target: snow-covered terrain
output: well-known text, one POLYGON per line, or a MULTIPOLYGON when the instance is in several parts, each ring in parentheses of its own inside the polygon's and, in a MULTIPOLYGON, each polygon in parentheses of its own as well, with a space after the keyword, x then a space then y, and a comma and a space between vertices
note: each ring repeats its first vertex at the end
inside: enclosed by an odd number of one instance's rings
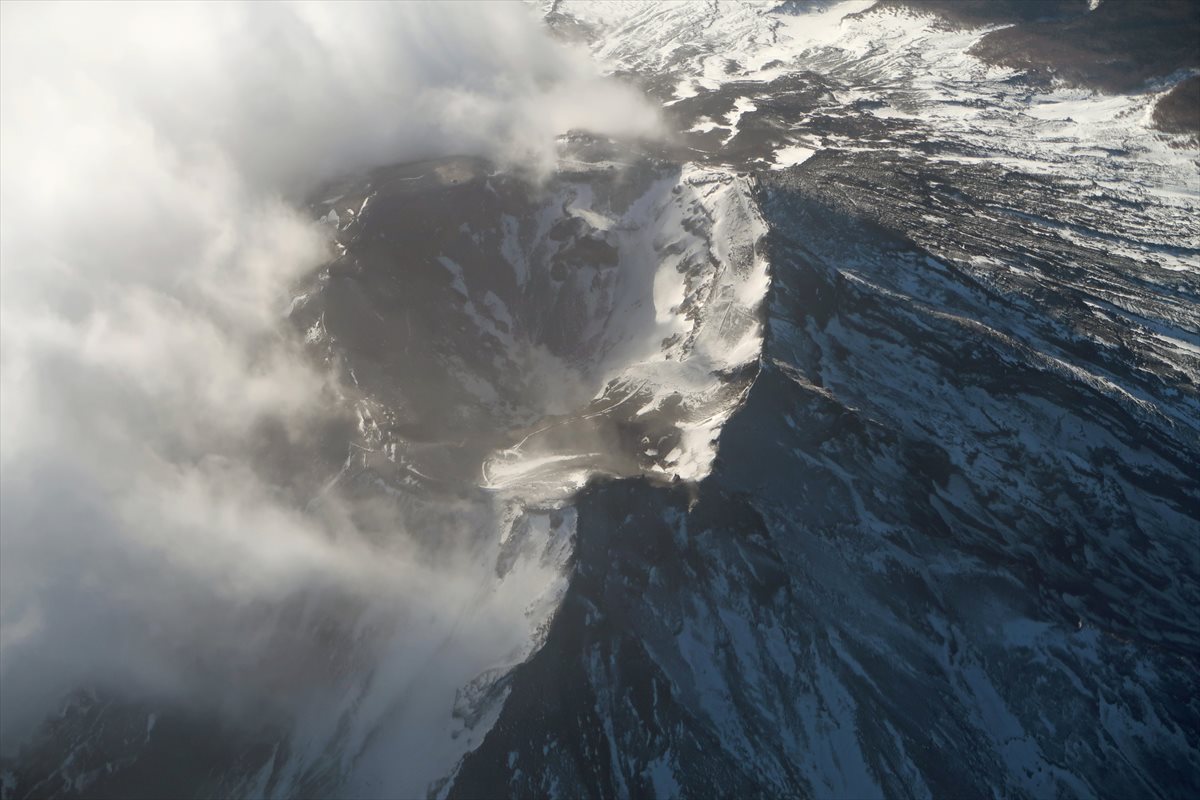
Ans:
POLYGON ((431 550, 461 539, 468 524, 471 570, 457 574, 476 592, 429 592, 429 606, 400 623, 369 674, 346 677, 366 686, 337 717, 322 709, 317 733, 301 727, 304 750, 291 743, 290 769, 270 785, 283 797, 321 783, 305 770, 339 752, 338 786, 351 796, 417 795, 446 776, 489 728, 505 698, 507 674, 539 645, 565 589, 575 530, 574 494, 595 475, 644 475, 663 480, 699 480, 709 471, 720 426, 742 399, 762 344, 758 310, 767 289, 764 259, 756 252, 765 229, 745 180, 723 170, 587 162, 581 154, 564 160, 563 173, 538 189, 487 171, 483 164, 455 161, 417 165, 410 174, 379 173, 354 186, 339 186, 337 205, 363 208, 336 232, 344 255, 302 288, 291 313, 315 350, 345 373, 356 390, 360 436, 350 442, 345 465, 336 480, 369 497, 383 492, 401 506, 407 525, 434 539, 431 550), (429 653, 415 653, 411 641, 426 643, 429 653), (443 596, 461 598, 455 609, 443 596))
MULTIPOLYGON (((378 531, 428 563, 455 564, 453 585, 423 585, 413 607, 305 608, 306 623, 330 625, 336 664, 292 720, 235 735, 227 749, 204 749, 197 793, 260 797, 685 797, 1182 796, 1200 792, 1200 269, 1200 151, 1195 140, 1153 129, 1153 104, 1189 73, 1173 74, 1128 95, 1036 82, 968 52, 1000 23, 972 27, 867 0, 715 3, 558 0, 537 7, 552 31, 586 45, 603 69, 637 82, 661 102, 674 133, 665 141, 622 146, 581 133, 561 139, 556 172, 536 181, 466 157, 398 165, 333 181, 311 204, 340 256, 297 285, 286 316, 314 359, 336 374, 354 424, 329 447, 329 480, 309 505, 318 514, 327 492, 404 528, 378 531)), ((4 783, 4 798, 86 792, 89 786, 144 785, 216 722, 83 693, 4 783)))
POLYGON ((710 163, 759 163, 772 285, 762 368, 743 406, 722 430, 718 467, 695 497, 638 484, 593 487, 581 501, 576 574, 546 645, 513 680, 513 699, 484 746, 468 757, 455 788, 466 797, 503 785, 509 794, 702 796, 714 786, 735 796, 1168 796, 1197 790, 1200 765, 1195 672, 1200 521, 1200 407, 1195 389, 1200 196, 1195 145, 1149 127, 1157 91, 1111 97, 1069 87, 1024 85, 1014 71, 990 67, 966 52, 987 30, 949 28, 933 17, 888 10, 844 17, 871 4, 817 4, 813 13, 772 13, 773 7, 560 3, 553 13, 587 22, 594 50, 614 70, 652 73, 691 150, 710 163))

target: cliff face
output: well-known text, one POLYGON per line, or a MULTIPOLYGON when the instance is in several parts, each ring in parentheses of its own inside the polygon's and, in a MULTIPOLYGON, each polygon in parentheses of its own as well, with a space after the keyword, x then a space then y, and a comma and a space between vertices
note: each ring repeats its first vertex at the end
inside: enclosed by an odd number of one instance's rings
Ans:
MULTIPOLYGON (((1198 490, 1194 408, 1183 376, 1125 373, 1103 381, 1080 365, 1114 376, 1112 359, 1052 355, 1081 352, 1075 337, 1032 328, 1033 320, 1086 305, 1065 285, 996 292, 962 260, 915 244, 820 200, 822 179, 814 162, 805 176, 785 175, 762 189, 771 242, 772 288, 762 366, 745 404, 723 428, 717 465, 692 503, 683 492, 635 482, 594 486, 580 500, 576 572, 543 650, 514 672, 512 697, 484 743, 464 763, 450 796, 489 796, 498 784, 513 796, 705 796, 716 786, 737 796, 888 796, 1169 794, 1196 788, 1195 629, 1195 545, 1198 490)), ((969 234, 993 255, 996 232, 983 223, 969 234)), ((1013 257, 1016 264, 1050 256, 1034 248, 1013 257)), ((1106 335, 1133 338, 1125 322, 1105 327, 1106 335)), ((1103 268, 1115 279, 1121 264, 1110 257, 1103 268)))
MULTIPOLYGON (((1030 92, 1005 73, 987 73, 968 53, 983 34, 902 13, 867 10, 806 51, 804 81, 821 92, 791 93, 769 54, 793 19, 779 14, 776 28, 730 13, 717 37, 738 29, 759 47, 638 49, 598 37, 600 51, 681 77, 672 105, 696 146, 718 160, 754 137, 743 164, 758 169, 772 283, 761 366, 746 401, 722 429, 716 466, 694 496, 639 481, 594 485, 580 498, 577 559, 570 587, 542 651, 514 672, 511 698, 481 747, 467 756, 449 794, 460 797, 509 796, 752 796, 1171 795, 1200 789, 1195 690, 1197 558, 1200 512, 1196 270, 1194 152, 1178 158, 1144 130, 1153 96, 1103 97, 1065 87, 1030 92), (715 77, 703 67, 719 54, 732 74, 715 77), (1185 189, 1186 200, 1161 191, 1163 182, 1185 189)), ((606 24, 665 43, 666 11, 606 24)), ((819 9, 795 9, 814 40, 822 37, 819 9)), ((670 21, 703 30, 699 10, 670 21)))

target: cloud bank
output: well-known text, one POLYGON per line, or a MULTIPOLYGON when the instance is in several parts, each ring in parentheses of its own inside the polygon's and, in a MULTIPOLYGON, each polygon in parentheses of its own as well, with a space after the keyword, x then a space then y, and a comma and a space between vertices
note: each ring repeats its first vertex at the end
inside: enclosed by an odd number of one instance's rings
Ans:
POLYGON ((145 696, 204 696, 209 703, 239 705, 267 690, 249 677, 261 670, 267 638, 278 653, 279 614, 299 592, 342 598, 352 606, 386 598, 398 608, 426 607, 475 589, 393 543, 383 552, 363 528, 361 510, 332 502, 306 512, 306 501, 324 476, 301 460, 340 424, 338 386, 304 359, 282 326, 289 284, 327 259, 327 239, 295 203, 323 179, 379 164, 462 152, 544 171, 554 160, 554 137, 574 128, 622 138, 657 134, 658 114, 631 89, 598 77, 587 56, 552 42, 526 7, 506 4, 4 4, 0 9, 0 701, 0 746, 9 752, 67 691, 87 683, 145 696), (257 455, 266 448, 284 463, 276 470, 257 455))

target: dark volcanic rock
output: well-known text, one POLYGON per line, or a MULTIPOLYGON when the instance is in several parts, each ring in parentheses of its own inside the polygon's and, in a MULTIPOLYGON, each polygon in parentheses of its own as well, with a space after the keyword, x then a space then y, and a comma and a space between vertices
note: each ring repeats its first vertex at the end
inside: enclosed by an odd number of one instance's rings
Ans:
MULTIPOLYGON (((887 0, 851 19, 814 22, 825 43, 779 52, 790 18, 834 5, 795 0, 772 14, 752 6, 689 4, 634 10, 612 5, 584 22, 558 2, 546 19, 562 35, 590 41, 663 99, 675 136, 634 155, 608 140, 569 136, 555 176, 538 185, 467 158, 390 167, 331 186, 313 214, 330 220, 342 256, 300 285, 290 316, 313 356, 342 376, 359 424, 313 434, 324 451, 350 439, 337 479, 365 498, 423 509, 415 540, 433 542, 470 507, 490 521, 509 499, 503 469, 548 455, 531 473, 545 483, 583 462, 591 471, 585 487, 514 519, 503 540, 480 548, 487 578, 519 573, 523 557, 550 558, 564 582, 530 649, 513 660, 487 663, 446 692, 448 724, 467 742, 425 793, 440 797, 1187 797, 1200 795, 1200 269, 1194 144, 1149 131, 1151 81, 1196 63, 1197 4, 1105 2, 887 0), (671 454, 718 429, 719 455, 700 481, 679 480, 671 454), (754 329, 744 361, 725 369, 696 341, 754 329), (651 403, 665 375, 701 383, 706 401, 732 415, 710 428, 707 409, 678 387, 651 403), (598 366, 648 341, 658 358, 614 381, 598 366), (1031 72, 1035 80, 998 73, 963 52, 989 25, 1010 24, 979 42, 978 55, 1031 72), (1136 95, 1107 96, 1053 85, 1052 79, 1136 95), (688 322, 666 335, 656 327, 664 314, 688 322), (763 282, 729 282, 762 263, 763 282), (535 549, 553 533, 557 551, 535 549)), ((148 708, 92 698, 57 719, 5 777, 7 797, 157 791, 175 767, 189 794, 388 795, 388 784, 354 783, 361 753, 331 750, 292 762, 289 735, 265 726, 231 733, 211 720, 160 710, 154 739, 142 741, 148 708)), ((1163 131, 1197 131, 1196 77, 1162 97, 1154 117, 1163 131)), ((383 762, 403 757, 387 734, 375 732, 383 762)))
POLYGON ((1028 70, 1035 75, 1110 92, 1126 92, 1140 90, 1148 80, 1164 77, 1178 70, 1200 66, 1200 5, 1190 0, 1105 0, 1093 12, 1065 19, 1024 23, 990 33, 975 46, 971 53, 992 63, 1028 70))
POLYGON ((172 708, 168 710, 88 691, 79 691, 65 701, 60 714, 41 728, 37 736, 25 746, 11 765, 4 765, 3 798, 14 800, 53 797, 122 798, 133 800, 157 800, 161 798, 198 798, 225 796, 230 788, 222 785, 221 776, 231 771, 252 773, 268 762, 281 732, 264 725, 258 731, 248 731, 245 726, 229 724, 214 714, 197 713, 195 709, 172 708))
POLYGON ((1158 101, 1154 111, 1154 122, 1157 128, 1169 133, 1187 134, 1193 137, 1200 137, 1200 76, 1194 76, 1178 83, 1174 88, 1158 101))
MULTIPOLYGON (((1172 796, 1200 791, 1200 688, 1190 664, 1199 656, 1195 543, 1200 517, 1196 387, 1147 380, 1143 389, 1165 413, 1143 410, 1041 357, 1071 343, 1061 328, 1035 328, 1036 307, 1069 309, 1077 287, 993 290, 973 276, 966 253, 951 260, 931 242, 925 250, 906 239, 901 187, 863 216, 869 180, 848 199, 833 189, 854 184, 812 170, 764 182, 774 272, 764 364, 743 408, 725 425, 717 468, 690 502, 681 492, 630 481, 593 486, 580 501, 579 541, 571 587, 542 651, 513 674, 512 697, 482 746, 466 758, 449 796, 727 796, 752 797, 1053 795, 1172 796), (1144 677, 1146 691, 1123 682, 1131 669, 1144 677), (1114 719, 1140 720, 1136 737, 1114 719)), ((956 240, 995 253, 992 237, 1013 237, 964 212, 956 240)))
POLYGON ((894 8, 939 15, 952 24, 967 27, 989 24, 1023 22, 1066 18, 1085 14, 1088 9, 1087 0, 879 0, 872 9, 894 8))

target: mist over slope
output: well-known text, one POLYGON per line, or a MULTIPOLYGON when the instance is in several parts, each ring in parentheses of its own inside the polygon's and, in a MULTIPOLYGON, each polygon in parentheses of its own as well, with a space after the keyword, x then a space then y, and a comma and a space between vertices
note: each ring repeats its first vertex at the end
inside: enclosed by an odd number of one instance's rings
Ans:
POLYGON ((0 380, 0 674, 3 796, 474 797, 509 796, 1171 796, 1200 792, 1198 649, 1200 474, 1200 151, 1186 129, 1155 126, 1190 80, 1189 6, 1165 3, 1129 38, 1120 33, 1132 4, 876 2, 641 3, 564 0, 542 5, 165 6, 120 8, 3 6, 0 380), (1118 82, 1073 38, 1095 28, 1138 69, 1118 82), (987 48, 1008 40, 1025 48, 994 59, 987 48))
POLYGON ((307 505, 329 475, 316 454, 349 423, 337 377, 309 359, 282 326, 290 284, 331 257, 330 235, 303 207, 308 192, 329 178, 378 164, 455 153, 477 154, 537 176, 554 160, 554 137, 578 126, 620 135, 654 135, 658 113, 630 90, 599 77, 587 56, 552 42, 526 9, 515 6, 189 4, 112 6, 11 4, 3 9, 2 423, 3 495, 2 653, 4 746, 7 751, 70 690, 85 684, 251 712, 293 700, 275 662, 309 658, 322 648, 306 634, 286 643, 274 642, 283 609, 308 593, 346 604, 404 606, 417 594, 466 593, 448 566, 421 562, 398 537, 373 542, 352 510, 328 495, 318 511, 307 505))

